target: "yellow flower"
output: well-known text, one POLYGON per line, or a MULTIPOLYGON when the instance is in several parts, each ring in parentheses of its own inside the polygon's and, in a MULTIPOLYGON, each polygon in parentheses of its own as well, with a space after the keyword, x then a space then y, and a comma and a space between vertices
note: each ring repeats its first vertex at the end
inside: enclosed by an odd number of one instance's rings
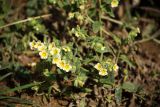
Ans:
POLYGON ((79 80, 78 83, 79 86, 82 87, 83 87, 85 82, 79 80))
POLYGON ((104 51, 106 47, 104 46, 102 46, 101 49, 101 51, 104 51))
POLYGON ((39 54, 42 60, 43 59, 47 59, 48 57, 48 53, 46 51, 42 51, 40 52, 39 53, 39 54))
POLYGON ((68 46, 66 47, 61 48, 66 52, 68 51, 69 53, 71 50, 68 46))
POLYGON ((103 68, 101 64, 99 63, 98 63, 93 67, 96 68, 98 70, 102 69, 103 68))
POLYGON ((38 91, 39 90, 39 86, 33 86, 31 89, 35 91, 38 91))
POLYGON ((34 41, 33 41, 29 43, 31 50, 33 50, 35 46, 36 42, 34 41))
POLYGON ((138 26, 136 29, 139 34, 140 32, 140 28, 138 26))
POLYGON ((36 62, 32 62, 31 65, 32 67, 36 66, 37 63, 36 62))
POLYGON ((57 66, 61 69, 63 69, 65 65, 65 61, 64 60, 60 60, 57 64, 57 66))
POLYGON ((67 64, 64 65, 63 69, 64 71, 69 72, 72 68, 72 66, 71 65, 67 63, 67 64))
POLYGON ((71 13, 68 14, 68 18, 71 19, 74 17, 74 13, 69 12, 71 13))
POLYGON ((80 13, 77 17, 78 20, 83 20, 84 18, 80 13))
POLYGON ((108 75, 107 70, 107 69, 102 68, 101 70, 100 68, 99 75, 103 76, 108 75))
POLYGON ((119 1, 117 0, 112 0, 111 5, 111 7, 117 7, 119 3, 119 1))
POLYGON ((52 59, 52 63, 55 64, 57 64, 62 60, 58 57, 56 57, 52 59))
POLYGON ((113 68, 114 71, 118 71, 119 68, 117 64, 115 64, 114 63, 113 68))
POLYGON ((111 60, 110 58, 106 60, 106 64, 111 64, 112 62, 112 58, 111 60))
POLYGON ((51 49, 50 52, 51 55, 59 56, 60 54, 60 49, 55 47, 51 49))
POLYGON ((51 49, 55 47, 55 43, 53 42, 49 44, 48 49, 49 50, 53 50, 51 49))
POLYGON ((41 41, 37 41, 34 46, 35 49, 36 47, 36 49, 40 46, 42 45, 41 41))
POLYGON ((84 11, 85 7, 84 5, 80 5, 79 7, 82 11, 83 9, 84 11))
POLYGON ((35 62, 30 63, 26 64, 31 67, 32 67, 36 66, 37 63, 35 62))
POLYGON ((42 51, 46 49, 47 48, 44 43, 40 43, 42 44, 39 44, 38 49, 38 51, 42 51))
POLYGON ((60 60, 57 62, 57 66, 61 69, 62 69, 67 72, 69 72, 72 68, 73 67, 69 64, 64 61, 66 60, 60 60))
POLYGON ((78 32, 75 32, 75 36, 77 37, 81 37, 80 36, 78 32))

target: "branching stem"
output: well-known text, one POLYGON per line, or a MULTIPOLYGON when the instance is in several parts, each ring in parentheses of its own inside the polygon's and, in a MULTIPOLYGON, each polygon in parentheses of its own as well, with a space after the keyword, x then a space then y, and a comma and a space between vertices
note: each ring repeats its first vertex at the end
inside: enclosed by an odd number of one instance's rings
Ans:
POLYGON ((42 18, 49 17, 53 14, 45 14, 47 15, 43 15, 29 18, 22 20, 10 23, 3 26, 0 26, 0 30, 1 29, 14 25, 27 22, 28 21, 39 19, 42 18))

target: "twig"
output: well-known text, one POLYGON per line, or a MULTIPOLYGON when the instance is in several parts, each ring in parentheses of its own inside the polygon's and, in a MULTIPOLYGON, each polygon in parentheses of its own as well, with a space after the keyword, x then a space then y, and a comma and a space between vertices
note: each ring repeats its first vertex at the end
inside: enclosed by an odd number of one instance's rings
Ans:
POLYGON ((29 18, 22 20, 10 23, 3 26, 0 26, 0 30, 1 29, 14 25, 22 23, 29 21, 38 19, 48 17, 49 17, 53 14, 45 14, 47 15, 43 15, 29 18))
POLYGON ((155 8, 149 7, 138 7, 141 9, 152 13, 156 13, 158 16, 160 14, 160 10, 155 8))
POLYGON ((102 31, 106 34, 110 36, 113 35, 111 33, 107 31, 103 28, 102 27, 102 31))
POLYGON ((154 39, 160 35, 160 28, 159 30, 152 35, 152 36, 145 39, 144 39, 137 41, 136 41, 133 43, 134 45, 137 44, 149 41, 154 39))
POLYGON ((0 77, 0 81, 13 74, 11 71, 10 73, 8 73, 0 77))
POLYGON ((154 41, 159 44, 160 44, 160 40, 159 40, 155 38, 152 40, 154 41))
POLYGON ((101 16, 101 18, 112 22, 119 25, 123 25, 123 23, 122 22, 111 18, 106 16, 101 16))
POLYGON ((109 21, 119 25, 121 26, 125 25, 125 27, 129 28, 133 30, 137 29, 133 26, 125 24, 125 23, 118 20, 116 20, 106 16, 101 16, 101 18, 109 21))

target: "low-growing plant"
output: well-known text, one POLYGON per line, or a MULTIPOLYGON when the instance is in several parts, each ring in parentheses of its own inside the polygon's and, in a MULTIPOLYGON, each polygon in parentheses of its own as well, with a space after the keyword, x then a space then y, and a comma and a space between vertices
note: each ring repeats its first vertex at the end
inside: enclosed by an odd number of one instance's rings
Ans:
MULTIPOLYGON (((58 1, 54 1, 50 0, 49 2, 61 9, 64 10, 66 16, 68 16, 66 19, 67 22, 64 27, 66 36, 64 36, 65 40, 60 39, 61 35, 56 34, 56 38, 46 39, 42 41, 33 40, 29 44, 31 49, 39 55, 41 59, 46 61, 50 63, 57 68, 53 69, 55 70, 50 69, 44 70, 43 73, 46 77, 50 78, 51 76, 56 75, 58 80, 65 81, 71 86, 67 87, 63 84, 62 85, 62 90, 64 94, 68 92, 66 88, 72 87, 76 87, 82 91, 82 92, 86 93, 86 89, 93 90, 90 86, 91 84, 96 85, 102 86, 107 88, 107 87, 111 86, 114 91, 115 88, 115 98, 118 104, 122 99, 122 89, 128 90, 128 83, 125 88, 123 84, 122 87, 119 82, 117 85, 115 78, 121 75, 121 71, 126 70, 119 65, 120 63, 125 62, 131 67, 135 67, 134 66, 123 52, 124 51, 120 49, 125 45, 132 43, 134 39, 139 32, 139 28, 131 26, 124 23, 124 29, 130 29, 130 32, 128 33, 128 37, 124 39, 124 40, 117 35, 109 31, 107 31, 104 25, 104 21, 103 16, 108 15, 114 17, 113 9, 118 6, 119 2, 118 0, 102 1, 101 0, 97 1, 82 1, 84 0, 76 1, 72 0, 71 2, 65 1, 64 2, 58 1), (112 40, 108 40, 108 36, 112 38, 112 40), (116 43, 110 43, 113 40, 116 43)), ((124 81, 126 81, 127 76, 124 76, 124 81)), ((54 86, 54 84, 50 84, 54 86)))

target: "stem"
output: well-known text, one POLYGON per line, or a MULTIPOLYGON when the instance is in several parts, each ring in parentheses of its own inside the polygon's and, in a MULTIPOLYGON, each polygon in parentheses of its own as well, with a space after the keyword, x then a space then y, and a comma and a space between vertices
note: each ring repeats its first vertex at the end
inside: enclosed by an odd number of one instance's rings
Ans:
POLYGON ((10 73, 8 73, 0 77, 0 81, 13 74, 11 71, 10 73))
POLYGON ((102 31, 106 34, 110 36, 113 35, 111 33, 107 31, 103 28, 102 27, 102 31))
POLYGON ((103 52, 101 52, 100 61, 101 62, 103 58, 103 52))
POLYGON ((160 44, 160 40, 154 38, 153 41, 154 41, 159 44, 160 44))
POLYGON ((116 20, 106 16, 102 16, 101 18, 109 21, 119 25, 122 26, 126 25, 125 26, 127 28, 129 28, 133 30, 137 29, 133 26, 129 25, 127 25, 125 23, 118 20, 116 20))
POLYGON ((117 64, 118 62, 119 57, 120 53, 120 49, 119 48, 118 53, 116 57, 115 63, 117 64))
POLYGON ((45 14, 47 15, 43 15, 29 18, 22 20, 10 23, 3 26, 0 26, 0 30, 1 29, 14 25, 27 22, 28 21, 39 19, 42 18, 49 17, 53 14, 45 14))
POLYGON ((102 16, 101 18, 109 21, 119 25, 123 25, 123 22, 116 20, 106 16, 102 16))
MULTIPOLYGON (((102 23, 101 18, 101 0, 99 0, 99 15, 98 13, 99 17, 99 22, 102 23)), ((100 37, 102 37, 102 28, 100 28, 99 35, 100 33, 100 37)))
POLYGON ((146 42, 152 40, 153 40, 160 35, 160 28, 159 30, 152 35, 152 36, 145 39, 144 39, 137 41, 136 41, 133 43, 134 45, 140 43, 146 42))

